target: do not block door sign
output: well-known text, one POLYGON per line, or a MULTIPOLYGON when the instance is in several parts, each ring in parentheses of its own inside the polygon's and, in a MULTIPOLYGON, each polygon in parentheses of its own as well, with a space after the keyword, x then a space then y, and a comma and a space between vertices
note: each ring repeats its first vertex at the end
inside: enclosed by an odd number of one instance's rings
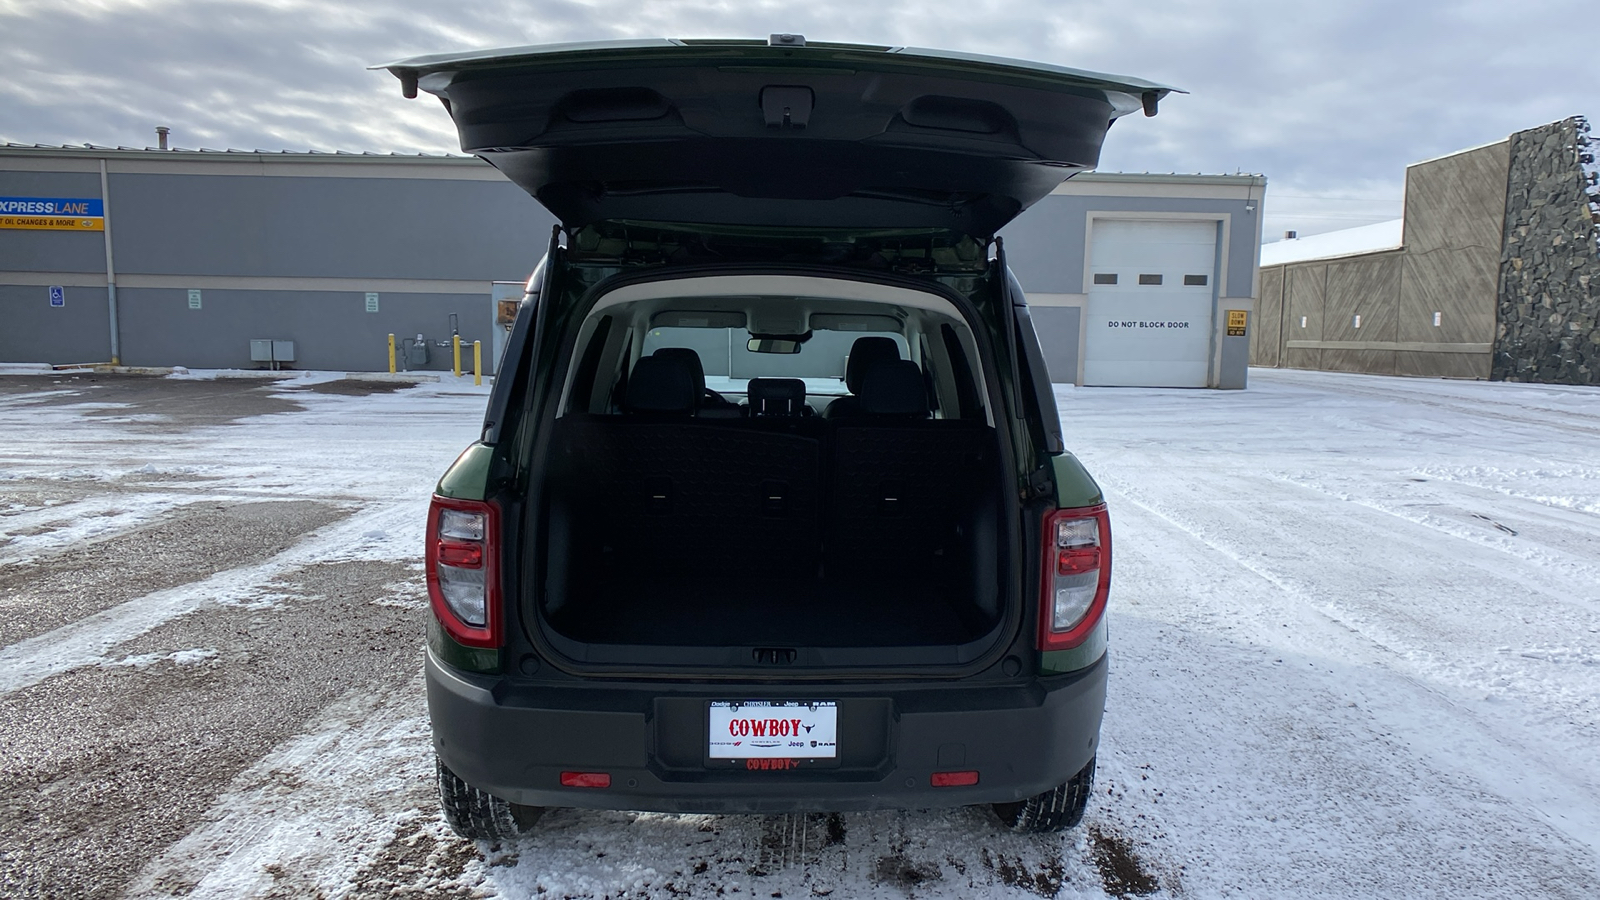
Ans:
POLYGON ((1228 310, 1226 322, 1227 336, 1246 336, 1248 312, 1243 310, 1228 310))

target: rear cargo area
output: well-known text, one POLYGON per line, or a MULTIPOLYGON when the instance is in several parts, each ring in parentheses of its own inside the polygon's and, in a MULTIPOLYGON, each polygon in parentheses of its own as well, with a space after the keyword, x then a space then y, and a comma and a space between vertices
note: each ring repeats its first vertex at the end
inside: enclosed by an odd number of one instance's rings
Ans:
POLYGON ((595 644, 777 648, 914 647, 969 644, 990 632, 1000 619, 999 457, 994 430, 979 420, 696 419, 663 421, 620 415, 574 414, 555 420, 544 492, 541 608, 548 625, 568 639, 595 644))

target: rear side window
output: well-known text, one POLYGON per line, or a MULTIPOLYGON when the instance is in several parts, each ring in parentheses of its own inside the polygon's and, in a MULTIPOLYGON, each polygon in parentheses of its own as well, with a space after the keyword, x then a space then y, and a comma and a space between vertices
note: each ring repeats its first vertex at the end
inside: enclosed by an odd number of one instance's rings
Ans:
POLYGON ((977 398, 972 370, 956 333, 949 324, 940 325, 940 334, 949 358, 957 392, 958 414, 961 419, 984 419, 984 412, 977 398))
POLYGON ((608 316, 601 319, 591 337, 582 357, 574 379, 574 395, 587 399, 592 394, 602 354, 609 336, 613 320, 608 316))

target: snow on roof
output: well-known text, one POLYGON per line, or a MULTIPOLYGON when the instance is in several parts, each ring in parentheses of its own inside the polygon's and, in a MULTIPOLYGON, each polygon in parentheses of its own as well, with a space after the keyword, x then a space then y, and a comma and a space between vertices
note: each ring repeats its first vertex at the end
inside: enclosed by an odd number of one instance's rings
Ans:
POLYGON ((1402 242, 1403 219, 1395 219, 1374 224, 1262 244, 1260 265, 1264 267, 1309 260, 1320 259, 1399 248, 1402 242))

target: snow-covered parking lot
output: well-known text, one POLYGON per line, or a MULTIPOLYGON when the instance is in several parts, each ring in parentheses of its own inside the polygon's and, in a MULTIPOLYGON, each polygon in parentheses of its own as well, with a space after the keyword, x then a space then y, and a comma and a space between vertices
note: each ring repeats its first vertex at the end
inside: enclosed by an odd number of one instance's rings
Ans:
POLYGON ((1117 558, 1111 610, 1112 678, 1096 796, 1082 829, 1051 839, 1000 834, 984 810, 755 817, 683 816, 554 811, 516 845, 480 847, 453 838, 437 813, 420 678, 423 596, 418 558, 427 494, 439 472, 476 433, 484 392, 466 383, 399 385, 308 376, 285 381, 50 374, 0 378, 0 896, 11 897, 971 897, 1600 897, 1600 390, 1253 370, 1248 392, 1058 388, 1067 441, 1101 482, 1112 506, 1117 558))

